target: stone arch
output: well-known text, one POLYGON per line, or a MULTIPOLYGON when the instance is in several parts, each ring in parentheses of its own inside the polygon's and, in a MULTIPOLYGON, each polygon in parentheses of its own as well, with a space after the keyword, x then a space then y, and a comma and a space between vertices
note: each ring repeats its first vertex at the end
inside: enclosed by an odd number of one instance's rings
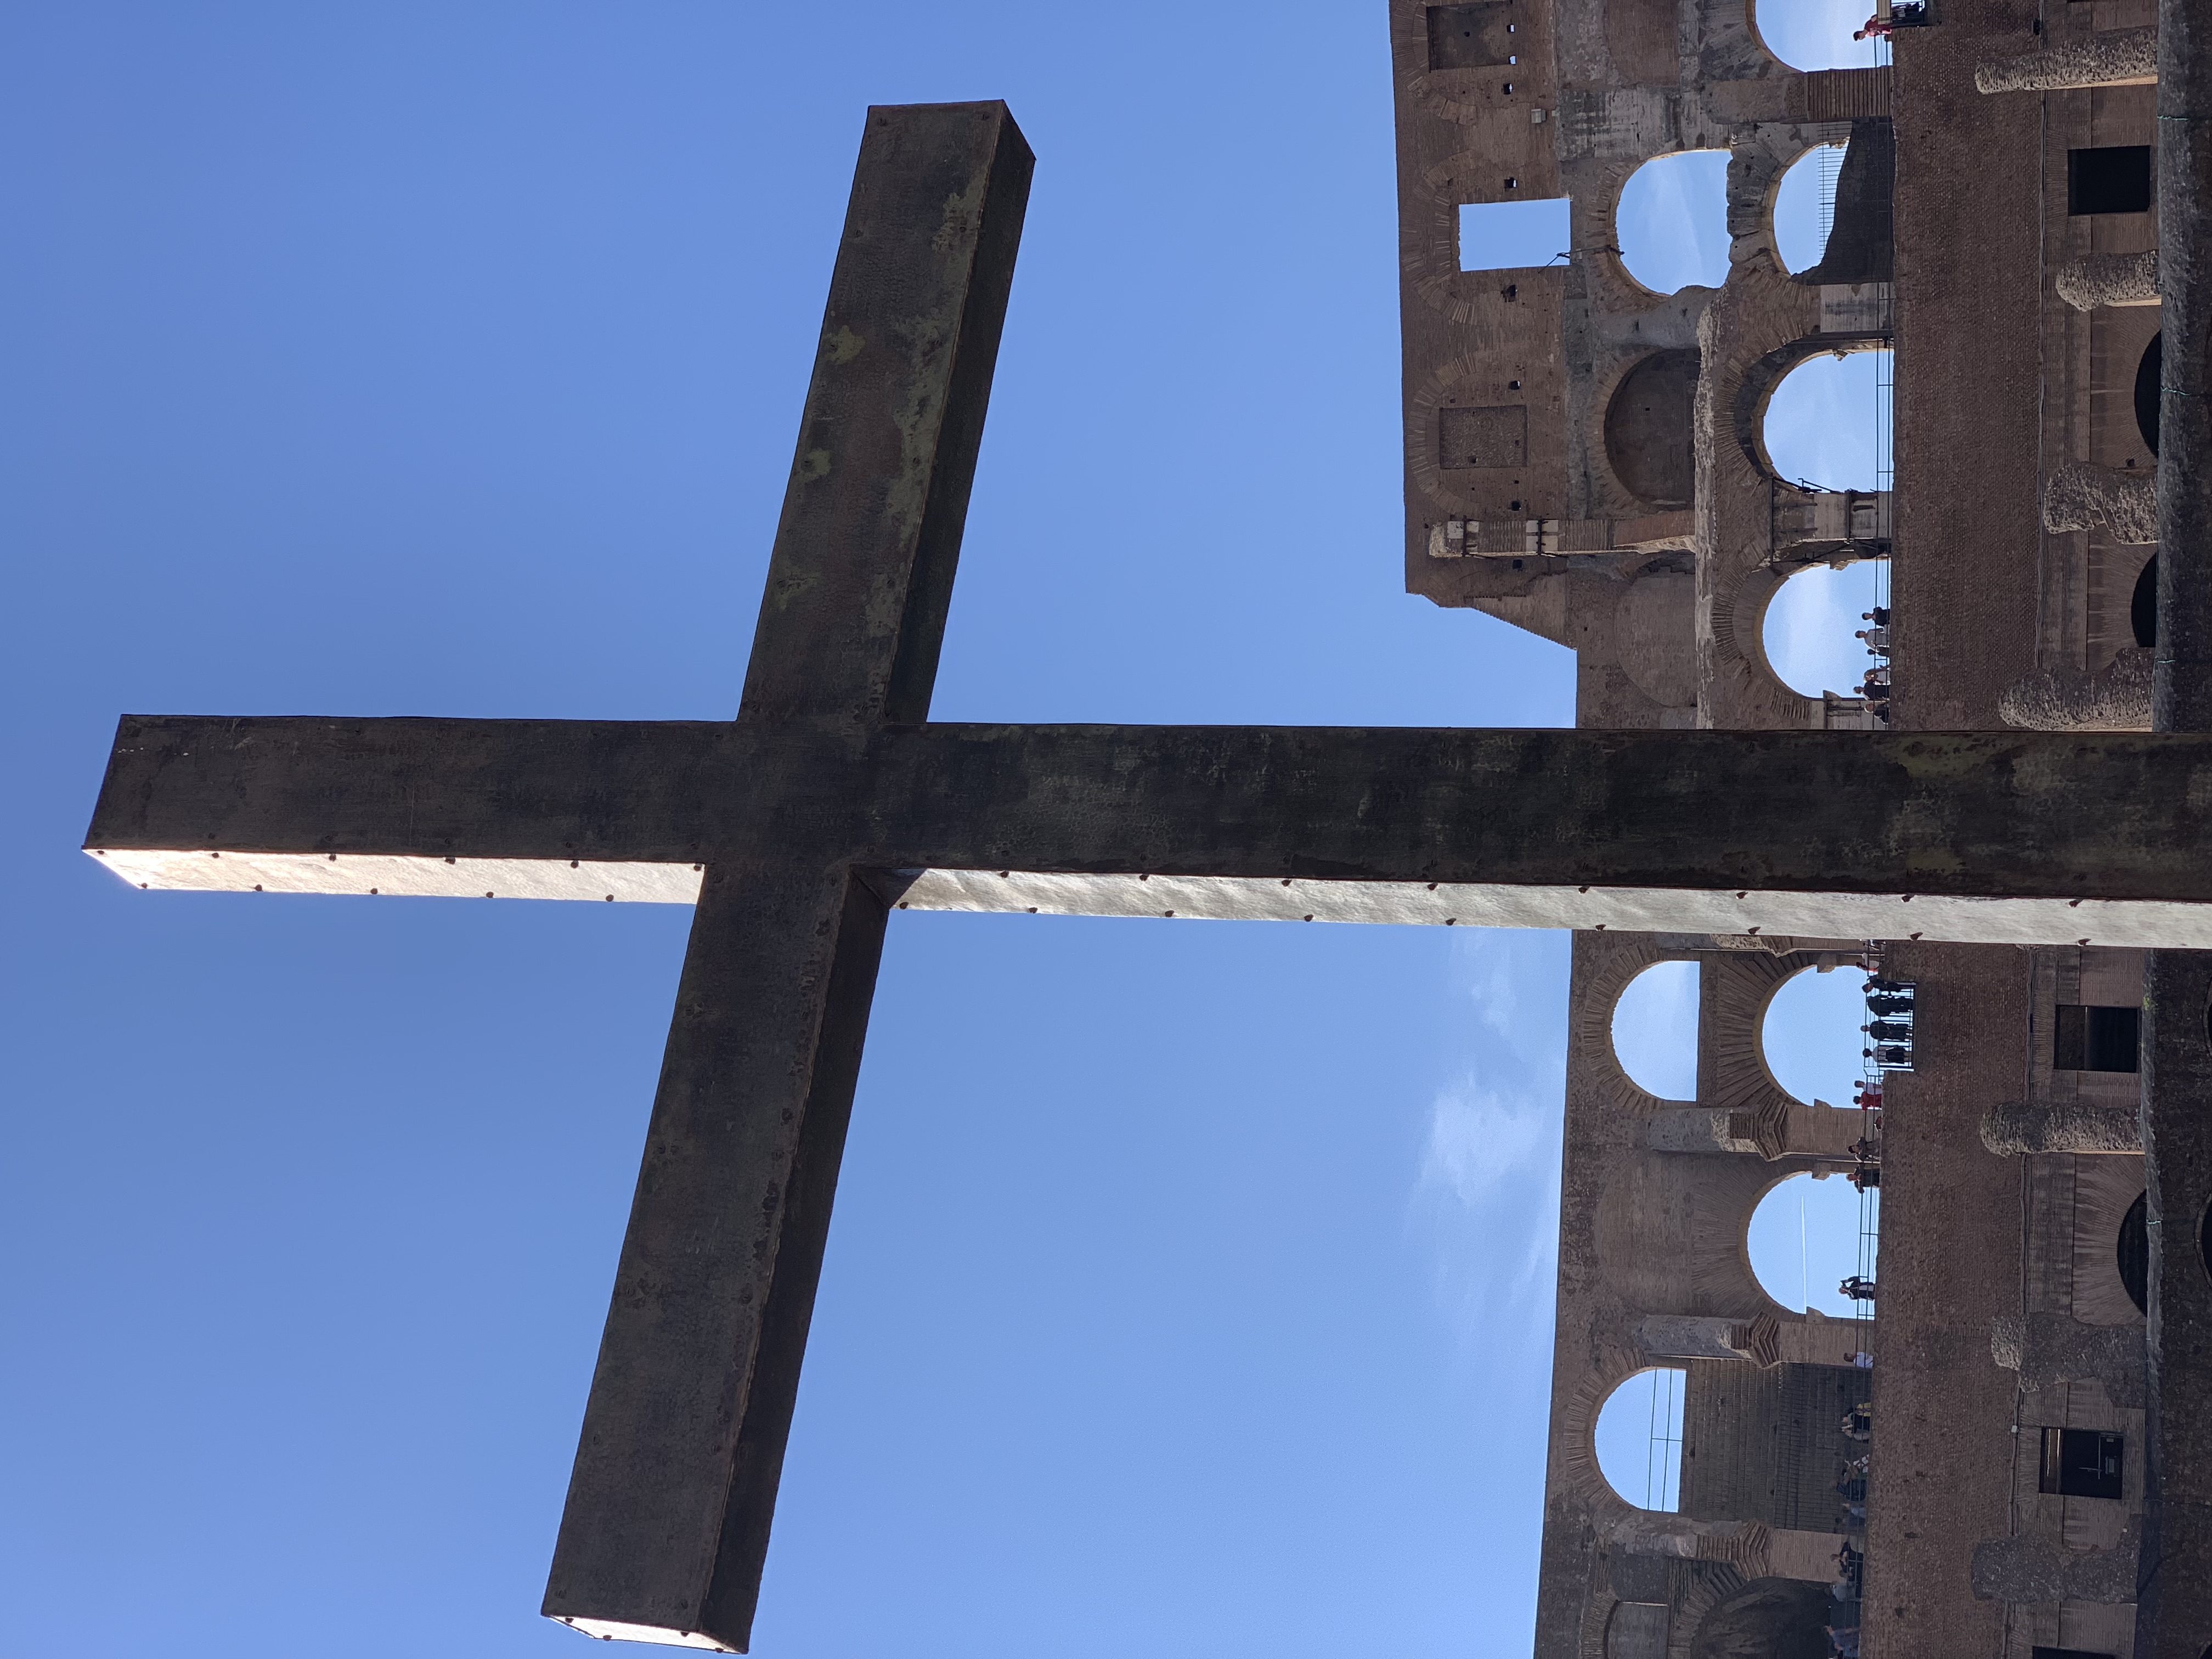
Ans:
POLYGON ((1668 1605, 1616 1601, 1607 1619, 1603 1643, 1604 1659, 1667 1659, 1672 1613, 1668 1605))
POLYGON ((1758 19, 1758 0, 1743 0, 1743 15, 1745 28, 1751 40, 1771 64, 1787 73, 1802 73, 1784 59, 1774 51, 1759 26, 1758 19))
POLYGON ((2139 361, 2133 387, 2133 410, 2138 430, 2154 459, 2159 454, 2160 409, 2162 394, 2162 331, 2154 335, 2139 361))
POLYGON ((1579 978, 1572 988, 1573 1001, 1569 1011, 1569 1038, 1572 1066, 1580 1087, 1594 1087, 1618 1110, 1639 1115, 1661 1109, 1668 1103, 1638 1086, 1620 1066, 1613 1049, 1612 1033, 1614 1011, 1627 986, 1647 968, 1662 961, 1702 960, 1695 951, 1660 948, 1645 936, 1624 935, 1601 962, 1579 978))
POLYGON ((1662 708, 1693 709, 1696 702, 1695 578, 1686 572, 1646 573, 1628 584, 1613 607, 1617 666, 1636 688, 1662 708))
POLYGON ((2114 1244, 2118 1268, 2124 1290, 2139 1311, 2148 1316, 2148 1237, 2146 1190, 2126 1212, 2114 1244))
POLYGON ((1824 723, 1823 702, 1800 694, 1781 679, 1766 655, 1763 629, 1767 610, 1784 581, 1797 568, 1761 564, 1743 571, 1732 587, 1719 587, 1712 593, 1708 627, 1715 672, 1733 678, 1731 705, 1768 723, 1783 727, 1820 728, 1824 723))
POLYGON ((2142 1324, 2146 1316, 2133 1298, 2121 1268, 2119 1243, 2131 1212, 2145 1190, 2144 1161, 2139 1155, 2076 1156, 2073 1158, 2074 1218, 2071 1272, 2071 1313, 2083 1324, 2110 1327, 2142 1324))
POLYGON ((2130 629, 2136 647, 2144 649, 2154 648, 2156 643, 2158 556, 2154 550, 2140 569, 2131 589, 2130 609, 2130 629))
MULTIPOLYGON (((1786 988, 1819 969, 1818 961, 1798 957, 1784 963, 1782 975, 1767 988, 1758 1018, 1759 1060, 1782 1097, 1801 1108, 1811 1109, 1819 1105, 1817 1099, 1796 1096, 1781 1081, 1767 1053, 1767 1022, 1776 1000, 1786 988)), ((1856 1085, 1859 1053, 1865 1041, 1862 1023, 1869 1015, 1862 994, 1844 989, 1850 983, 1848 975, 1824 981, 1832 991, 1849 997, 1852 1008, 1847 1039, 1852 1071, 1836 1079, 1831 1091, 1846 1099, 1856 1085)))
MULTIPOLYGON (((1739 1237, 1746 1272, 1758 1288, 1760 1298, 1779 1322, 1809 1323, 1805 1313, 1778 1300, 1759 1279, 1751 1259, 1749 1235, 1758 1211, 1768 1197, 1790 1182, 1817 1173, 1813 1160, 1793 1160, 1789 1167, 1778 1167, 1760 1187, 1756 1200, 1743 1213, 1739 1237)), ((1852 1329, 1849 1319, 1834 1312, 1822 1312, 1816 1307, 1815 1310, 1838 1332, 1847 1334, 1852 1329)), ((1844 1189, 1845 1182, 1838 1176, 1832 1178, 1834 1188, 1844 1189)), ((1840 1359, 1840 1353, 1822 1362, 1833 1364, 1840 1359)))
POLYGON ((1707 1611, 1696 1626, 1687 1648, 1687 1659, 1826 1659, 1831 1650, 1825 1631, 1833 1603, 1825 1585, 1796 1580, 1759 1577, 1753 1580, 1707 1611))
POLYGON ((1753 1273, 1747 1244, 1749 1219, 1760 1197, 1778 1180, 1809 1167, 1809 1160, 1794 1158, 1769 1162, 1754 1153, 1688 1154, 1650 1152, 1618 1161, 1601 1187, 1589 1219, 1590 1256, 1610 1293, 1626 1309, 1695 1310, 1698 1315, 1747 1322, 1765 1315, 1784 1320, 1796 1316, 1763 1291, 1753 1273))
MULTIPOLYGON (((1633 292, 1662 299, 1696 288, 1717 289, 1726 283, 1731 266, 1734 240, 1729 232, 1729 173, 1735 172, 1735 152, 1722 146, 1678 143, 1663 151, 1644 157, 1630 168, 1611 191, 1611 205, 1606 240, 1633 292), (1720 155, 1727 158, 1718 207, 1720 217, 1717 228, 1729 248, 1717 280, 1681 282, 1670 288, 1655 287, 1630 267, 1627 252, 1622 248, 1620 212, 1629 192, 1640 178, 1658 179, 1655 169, 1665 169, 1670 177, 1686 173, 1690 158, 1699 155, 1720 155)), ((1693 204, 1690 210, 1695 218, 1702 210, 1693 204)), ((1647 265, 1645 276, 1656 276, 1647 265)))
POLYGON ((1765 1054, 1764 1026, 1766 1012, 1783 985, 1814 964, 1802 957, 1747 951, 1728 953, 1712 962, 1713 982, 1708 995, 1706 1030, 1710 1055, 1701 1083, 1700 1101, 1734 1111, 1788 1111, 1793 1099, 1773 1076, 1765 1054))
POLYGON ((1777 222, 1784 185, 1799 167, 1826 148, 1845 149, 1844 140, 1808 137, 1792 153, 1778 157, 1777 168, 1765 191, 1762 215, 1767 246, 1773 249, 1776 264, 1795 281, 1806 270, 1816 269, 1820 260, 1802 267, 1792 267, 1781 254, 1781 240, 1777 222))
POLYGON ((1652 1097, 1675 1108, 1693 1104, 1700 1097, 1700 1036, 1704 1020, 1704 966, 1694 959, 1651 963, 1631 979, 1616 999, 1608 1031, 1615 1060, 1632 1082, 1652 1097), (1686 993, 1689 1001, 1687 1022, 1680 1018, 1680 1002, 1686 993), (1636 1002, 1634 1021, 1630 1023, 1632 998, 1636 1002))
POLYGON ((1692 505, 1695 487, 1694 407, 1700 356, 1693 348, 1654 351, 1633 365, 1614 387, 1604 416, 1605 452, 1609 466, 1622 486, 1645 506, 1658 510, 1681 509, 1692 505))
POLYGON ((1668 1401, 1669 1427, 1686 1406, 1688 1370, 1685 1362, 1653 1357, 1611 1386, 1591 1418, 1591 1449, 1606 1486, 1624 1503, 1640 1514, 1680 1514, 1680 1437, 1674 1437, 1673 1462, 1677 1495, 1672 1505, 1666 1503, 1666 1456, 1655 1463, 1653 1452, 1647 1447, 1643 1462, 1644 1502, 1632 1494, 1636 1487, 1636 1470, 1616 1464, 1609 1474, 1600 1435, 1607 1417, 1619 1406, 1625 1414, 1615 1418, 1616 1454, 1619 1449, 1618 1437, 1625 1429, 1632 1444, 1639 1431, 1641 1413, 1656 1413, 1662 1391, 1668 1401), (1635 1390, 1650 1400, 1625 1396, 1643 1379, 1650 1379, 1650 1389, 1635 1390), (1655 1475, 1660 1490, 1651 1489, 1655 1475))
MULTIPOLYGON (((1632 519, 1655 511, 1622 477, 1608 450, 1607 420, 1626 385, 1656 355, 1683 351, 1697 355, 1699 323, 1716 291, 1694 288, 1656 301, 1644 294, 1627 292, 1624 276, 1622 294, 1601 298, 1621 307, 1609 314, 1608 331, 1619 331, 1622 343, 1594 349, 1584 396, 1579 401, 1579 421, 1567 435, 1577 452, 1574 462, 1587 480, 1591 515, 1632 519)), ((1585 256, 1579 263, 1586 277, 1595 276, 1600 262, 1585 256)), ((1694 407, 1684 427, 1686 434, 1694 433, 1694 407)), ((1591 281, 1585 286, 1594 295, 1600 285, 1591 281)), ((1692 462, 1695 465, 1694 437, 1691 438, 1692 462)))
POLYGON ((1661 1363, 1639 1350, 1607 1343, 1593 1352, 1589 1366, 1561 1407, 1561 1419, 1553 1438, 1553 1460, 1547 1475, 1547 1486, 1571 1493, 1601 1526, 1663 1512, 1641 1510, 1615 1492, 1599 1468, 1595 1443, 1596 1419, 1606 1401, 1632 1376, 1661 1363))
POLYGON ((1772 484, 1795 489, 1795 482, 1782 477, 1767 450, 1764 433, 1765 414, 1777 389, 1791 372, 1820 356, 1844 356, 1867 351, 1891 349, 1891 343, 1887 336, 1818 336, 1794 340, 1765 354, 1746 369, 1736 386, 1730 411, 1735 438, 1754 468, 1772 484))

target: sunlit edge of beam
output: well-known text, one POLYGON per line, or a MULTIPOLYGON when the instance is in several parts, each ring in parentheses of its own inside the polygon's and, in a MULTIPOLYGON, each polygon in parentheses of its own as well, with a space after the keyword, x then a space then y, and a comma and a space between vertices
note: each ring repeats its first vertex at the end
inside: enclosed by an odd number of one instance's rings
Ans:
MULTIPOLYGON (((866 878, 888 904, 910 910, 1693 933, 1844 941, 1914 938, 1942 942, 2212 949, 2212 904, 2142 900, 1951 897, 1922 895, 1402 883, 1253 878, 1074 874, 932 869, 876 872, 866 878)), ((121 879, 147 890, 694 904, 703 873, 701 865, 128 849, 87 849, 121 879)))

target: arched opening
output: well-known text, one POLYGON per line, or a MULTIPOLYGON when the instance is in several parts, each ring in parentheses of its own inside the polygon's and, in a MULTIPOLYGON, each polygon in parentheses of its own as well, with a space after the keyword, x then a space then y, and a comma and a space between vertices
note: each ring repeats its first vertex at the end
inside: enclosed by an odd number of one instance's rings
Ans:
POLYGON ((1889 443, 1892 355, 1887 349, 1817 354, 1796 366, 1776 385, 1762 416, 1760 441, 1778 476, 1811 489, 1874 491, 1888 488, 1893 467, 1889 443))
POLYGON ((1612 1023, 1613 1047, 1622 1069, 1637 1086, 1662 1099, 1687 1101, 1696 1098, 1699 969, 1695 962, 1671 961, 1656 963, 1639 973, 1623 991, 1614 1007, 1612 1023))
POLYGON ((2151 648, 2156 644, 2158 557, 2154 552, 2145 564, 2138 576, 2132 592, 2130 609, 2131 629, 2136 644, 2140 647, 2151 648))
POLYGON ((2139 431, 2153 458, 2159 454, 2160 407, 2162 380, 2162 331, 2152 338, 2139 362, 2133 391, 2134 412, 2139 431))
MULTIPOLYGON (((1747 1248, 1754 1276, 1765 1293, 1782 1307, 1799 1313, 1812 1310, 1838 1319, 1869 1310, 1839 1288, 1850 1278, 1875 1280, 1879 1188, 1857 1189, 1840 1175, 1822 1178, 1808 1173, 1787 1176, 1767 1192, 1754 1211, 1747 1230, 1747 1248)), ((1821 1363, 1844 1364, 1841 1352, 1821 1363)))
POLYGON ((1675 1512, 1680 1507, 1680 1464, 1686 1373, 1680 1368, 1658 1367, 1638 1371, 1619 1384, 1600 1408, 1594 1431, 1595 1450, 1601 1474, 1618 1496, 1637 1508, 1662 1512, 1675 1512))
POLYGON ((1856 1621, 1845 1613, 1856 1604, 1838 1603, 1825 1585, 1795 1580, 1765 1579, 1753 1581, 1710 1612, 1699 1626, 1690 1650, 1692 1659, 1827 1659, 1835 1650, 1826 1635, 1830 1625, 1841 1628, 1856 1621))
POLYGON ((1770 1072, 1785 1091, 1802 1103, 1850 1103, 1862 1079, 1869 1014, 1863 981, 1856 973, 1807 968, 1784 982, 1770 1001, 1761 1026, 1762 1049, 1770 1072))
POLYGON ((1826 690, 1852 696, 1863 694, 1864 676, 1878 659, 1857 635, 1874 627, 1875 617, 1887 617, 1887 562, 1862 559, 1838 568, 1826 565, 1810 566, 1790 576, 1769 603, 1762 624, 1762 644, 1770 665, 1783 682, 1802 695, 1817 698, 1826 690))
POLYGON ((1889 62, 1888 44, 1875 37, 1856 41, 1852 38, 1873 8, 1869 0, 1753 0, 1753 28, 1772 55, 1796 70, 1807 70, 1874 67, 1889 62))
POLYGON ((1682 349, 1656 352, 1638 362, 1620 381, 1608 405, 1604 426, 1607 460, 1621 483, 1644 503, 1657 508, 1677 509, 1691 506, 1694 487, 1693 409, 1700 360, 1696 349, 1682 349))
POLYGON ((1638 283, 1659 295, 1671 294, 1688 286, 1720 287, 1729 273, 1730 240, 1727 222, 1727 150, 1698 150, 1660 156, 1644 163, 1626 182, 1616 210, 1616 242, 1624 266, 1638 283))
POLYGON ((1778 183, 1772 215, 1777 250, 1785 270, 1792 273, 1808 270, 1822 262, 1831 230, 1838 181, 1846 149, 1843 144, 1822 144, 1809 150, 1790 167, 1778 183))
POLYGON ((2212 1277, 2212 1204, 2209 1204, 2200 1221, 2198 1242, 2201 1265, 2209 1277, 2212 1277))
POLYGON ((2117 1267, 2124 1289, 2138 1311, 2147 1316, 2148 1277, 2147 1193, 2136 1199, 2124 1217, 2116 1243, 2117 1267))

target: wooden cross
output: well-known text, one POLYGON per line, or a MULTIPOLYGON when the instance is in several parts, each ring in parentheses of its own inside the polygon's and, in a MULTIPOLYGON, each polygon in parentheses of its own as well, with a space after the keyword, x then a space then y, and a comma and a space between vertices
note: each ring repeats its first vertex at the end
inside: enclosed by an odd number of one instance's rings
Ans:
POLYGON ((870 111, 739 710, 734 723, 127 717, 122 721, 86 848, 139 886, 695 902, 697 905, 636 1191, 544 1608, 587 1633, 742 1652, 748 1640, 886 921, 891 908, 1625 928, 1650 931, 2197 945, 2212 944, 2212 873, 2201 814, 2212 808, 2212 738, 2160 736, 934 726, 926 720, 1033 163, 1008 111, 995 102, 870 111))

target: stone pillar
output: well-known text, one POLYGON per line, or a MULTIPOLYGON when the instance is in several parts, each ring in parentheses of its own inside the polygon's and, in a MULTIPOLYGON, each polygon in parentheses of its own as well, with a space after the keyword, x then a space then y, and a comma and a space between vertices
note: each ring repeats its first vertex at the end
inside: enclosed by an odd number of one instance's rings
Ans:
POLYGON ((1843 1534, 1769 1528, 1759 1522, 1695 1521, 1675 1516, 1637 1510, 1600 1528, 1608 1544, 1623 1553, 1730 1564, 1747 1578, 1782 1577, 1822 1583, 1832 1582, 1839 1571, 1838 1555, 1848 1540, 1843 1534))
POLYGON ((1875 1321, 1833 1318, 1816 1310, 1808 1310, 1801 1320, 1774 1320, 1776 1363, 1830 1365, 1844 1364, 1850 1353, 1865 1349, 1872 1338, 1875 1321))
MULTIPOLYGON (((2149 1229, 2146 1473, 2136 1635, 2136 1659, 2197 1659, 2212 1638, 2212 1285, 2198 1249, 2199 1224, 2212 1200, 2212 1117, 2203 1109, 2212 1081, 2205 1009, 2212 997, 2212 954, 2159 950, 2147 969, 2142 1097, 2149 1229)), ((2154 731, 2187 733, 2212 730, 2212 368, 2206 360, 2212 345, 2212 15, 2200 0, 2160 0, 2157 184, 2164 337, 2157 513, 2160 544, 2154 731)))
POLYGON ((1719 1317, 1679 1315, 1646 1315, 1633 1328, 1638 1346, 1647 1354, 1661 1358, 1747 1360, 1765 1366, 1777 1363, 1772 1334, 1777 1322, 1765 1316, 1749 1322, 1719 1317))
MULTIPOLYGON (((2083 1551, 2070 1549, 2057 1540, 2020 1536, 1983 1542, 1975 1547, 1970 1569, 1970 1583, 1976 1599, 2024 1603, 2082 1602, 2122 1604, 2137 1601, 2138 1541, 2131 1522, 2124 1543, 2112 1549, 2083 1551)), ((2147 1653, 2138 1639, 2137 1655, 2147 1653)))
POLYGON ((2097 33, 2087 39, 2011 58, 1984 62, 1976 69, 1977 89, 1985 94, 2020 91, 2039 92, 2108 85, 2148 84, 2159 79, 2158 29, 2148 27, 2097 33))
POLYGON ((1783 1364, 1836 1365, 1846 1363, 1848 1354, 1866 1346, 1873 1322, 1832 1318, 1817 1310, 1808 1310, 1801 1320, 1762 1314, 1747 1322, 1703 1316, 1647 1315, 1636 1322, 1633 1336, 1642 1351, 1656 1358, 1741 1360, 1767 1367, 1783 1364))
POLYGON ((2022 1392, 2036 1392, 2058 1383, 2087 1380, 2098 1382, 2114 1407, 2139 1410, 2145 1403, 2145 1347, 2143 1330, 2135 1326, 2092 1326, 2063 1313, 2004 1316, 1993 1322, 1990 1341, 1991 1359, 2001 1367, 2018 1372, 2022 1392))
POLYGON ((1811 1158, 1844 1165, 1856 1161, 1850 1147, 1866 1130, 1860 1113, 1818 1103, 1811 1106, 1775 1097, 1753 1109, 1674 1108, 1651 1113, 1646 1126, 1645 1142, 1654 1151, 1683 1153, 1750 1153, 1771 1161, 1784 1158, 1811 1158))
POLYGON ((2091 254, 2062 265, 2053 281, 2058 296, 2076 310, 2088 311, 2102 307, 2152 307, 2160 303, 2158 253, 2154 251, 2128 254, 2091 254))
POLYGON ((2135 1108, 2113 1108, 2056 1101, 2008 1101, 1990 1108, 1983 1117, 1979 1130, 1984 1145, 1992 1152, 2007 1156, 2041 1153, 2141 1154, 2143 1147, 2139 1114, 2135 1108))
POLYGON ((2006 689, 1999 699, 1999 714, 2009 725, 2025 729, 2049 731, 2112 730, 2144 732, 2151 729, 2154 653, 2149 649, 2132 647, 2121 650, 2112 663, 2095 672, 2057 667, 2028 675, 2006 689))
MULTIPOLYGON (((2102 527, 2122 544, 2145 544, 2160 542, 2155 474, 2068 461, 2054 465, 2044 486, 2043 516, 2045 529, 2053 533, 2102 527)), ((2161 589, 2166 583, 2161 568, 2161 589)))
POLYGON ((1655 1151, 1690 1154, 1739 1153, 1773 1156, 1765 1152, 1757 1112, 1723 1109, 1696 1108, 1663 1109, 1651 1114, 1645 1127, 1646 1145, 1655 1151))

